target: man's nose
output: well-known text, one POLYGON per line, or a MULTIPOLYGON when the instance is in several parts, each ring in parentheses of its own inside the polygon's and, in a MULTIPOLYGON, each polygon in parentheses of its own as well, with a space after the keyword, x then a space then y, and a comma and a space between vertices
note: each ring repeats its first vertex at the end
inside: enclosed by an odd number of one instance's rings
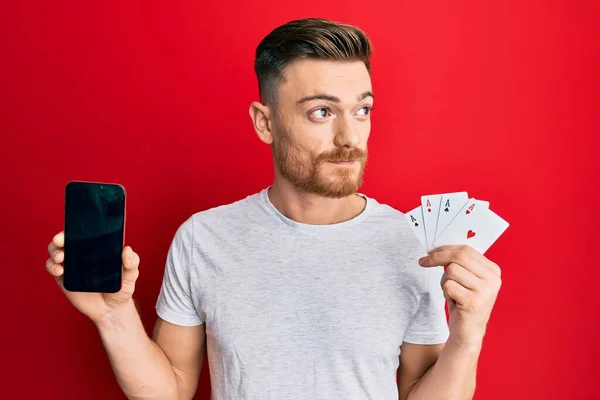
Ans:
POLYGON ((356 126, 354 126, 349 118, 339 118, 336 122, 336 133, 334 141, 335 145, 339 147, 349 147, 353 148, 358 146, 361 141, 359 132, 356 126))

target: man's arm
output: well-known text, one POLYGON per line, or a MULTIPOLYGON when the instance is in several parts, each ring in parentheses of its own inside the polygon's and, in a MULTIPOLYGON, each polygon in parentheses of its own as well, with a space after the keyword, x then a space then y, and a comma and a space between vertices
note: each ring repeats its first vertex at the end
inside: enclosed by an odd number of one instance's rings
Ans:
POLYGON ((427 345, 414 344, 403 342, 401 349, 399 367, 397 373, 397 381, 399 396, 399 400, 406 400, 410 391, 436 362, 445 344, 427 345))
POLYGON ((476 368, 481 346, 462 347, 450 340, 444 345, 419 345, 407 343, 403 343, 400 359, 400 366, 398 370, 398 384, 399 396, 400 400, 444 399, 461 400, 472 399, 476 384, 476 368))
POLYGON ((191 399, 195 393, 206 349, 205 340, 205 325, 187 327, 171 324, 159 318, 154 326, 153 341, 147 336, 133 301, 132 301, 116 313, 97 325, 98 330, 119 384, 128 399, 140 400, 145 399, 191 399))
POLYGON ((478 251, 468 245, 449 245, 437 247, 419 260, 419 264, 425 268, 441 266, 447 266, 440 283, 448 305, 449 317, 449 337, 436 362, 411 389, 407 397, 410 400, 433 399, 472 399, 476 385, 476 370, 488 321, 502 283, 501 276, 501 268, 478 251))

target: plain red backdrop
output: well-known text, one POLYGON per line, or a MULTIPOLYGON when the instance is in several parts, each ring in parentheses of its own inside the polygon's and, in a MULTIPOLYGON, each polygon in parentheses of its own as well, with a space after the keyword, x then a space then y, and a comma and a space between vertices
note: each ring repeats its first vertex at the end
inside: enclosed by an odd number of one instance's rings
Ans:
MULTIPOLYGON (((177 227, 192 213, 236 200, 262 189, 272 181, 270 150, 255 137, 248 114, 249 103, 258 97, 253 67, 255 46, 271 29, 292 19, 315 16, 356 24, 368 32, 375 46, 372 87, 376 97, 369 148, 371 157, 362 191, 405 212, 416 206, 422 194, 467 190, 470 196, 486 200, 511 226, 485 255, 503 267, 503 285, 491 319, 479 365, 476 399, 593 399, 600 394, 598 312, 597 218, 600 80, 598 76, 600 10, 596 1, 518 1, 488 2, 439 0, 430 2, 355 1, 294 4, 280 1, 218 3, 200 2, 10 2, 0 14, 0 123, 3 296, 1 397, 31 399, 94 399, 123 398, 93 324, 74 310, 44 270, 47 242, 62 228, 64 186, 69 179, 121 182, 128 191, 127 241, 141 256, 141 272, 135 296, 148 332, 155 321, 154 306, 162 277, 167 249, 177 227)), ((209 399, 210 386, 208 365, 203 371, 197 399, 209 399)))

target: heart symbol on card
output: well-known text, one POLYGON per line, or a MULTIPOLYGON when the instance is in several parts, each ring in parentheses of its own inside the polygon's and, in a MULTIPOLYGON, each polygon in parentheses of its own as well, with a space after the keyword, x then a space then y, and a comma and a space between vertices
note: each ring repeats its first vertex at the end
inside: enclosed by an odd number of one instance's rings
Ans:
POLYGON ((467 233, 467 239, 468 239, 475 236, 477 234, 474 231, 470 230, 467 233))
POLYGON ((470 214, 471 211, 467 209, 466 212, 466 214, 470 214))

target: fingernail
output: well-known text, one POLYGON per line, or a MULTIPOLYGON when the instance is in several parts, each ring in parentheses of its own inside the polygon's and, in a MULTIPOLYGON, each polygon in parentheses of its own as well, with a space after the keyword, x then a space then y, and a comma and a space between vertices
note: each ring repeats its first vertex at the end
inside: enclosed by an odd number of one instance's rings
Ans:
POLYGON ((423 263, 426 258, 427 257, 423 257, 419 259, 418 262, 421 266, 423 263))

